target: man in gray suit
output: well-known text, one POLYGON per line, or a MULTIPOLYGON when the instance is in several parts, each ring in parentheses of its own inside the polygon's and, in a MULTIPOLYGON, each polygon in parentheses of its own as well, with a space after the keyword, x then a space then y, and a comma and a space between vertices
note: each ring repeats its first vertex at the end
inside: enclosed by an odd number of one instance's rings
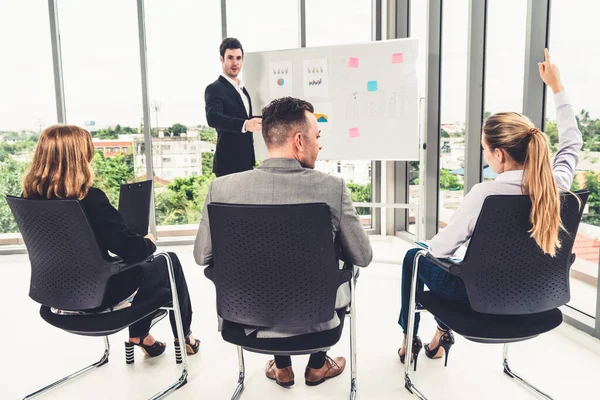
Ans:
MULTIPOLYGON (((257 169, 217 178, 212 183, 206 198, 204 210, 195 242, 194 256, 198 265, 209 265, 212 261, 212 248, 207 205, 212 202, 247 204, 283 204, 325 202, 330 206, 332 229, 339 247, 342 260, 364 268, 372 261, 372 248, 351 201, 350 194, 343 179, 313 170, 321 146, 319 141, 321 133, 311 104, 305 101, 289 97, 275 100, 262 110, 262 133, 269 152, 268 157, 257 169)), ((331 359, 323 350, 311 355, 305 374, 305 383, 314 386, 341 374, 345 367, 346 360, 342 357, 331 359)), ((282 338, 332 330, 341 324, 339 313, 334 313, 332 320, 321 325, 280 328, 259 328, 256 338, 282 338)), ((276 356, 274 360, 269 361, 266 368, 266 376, 283 386, 290 386, 295 381, 290 356, 276 356)), ((339 287, 336 302, 336 310, 345 309, 351 298, 348 284, 339 287)), ((317 341, 314 348, 321 348, 317 341)))

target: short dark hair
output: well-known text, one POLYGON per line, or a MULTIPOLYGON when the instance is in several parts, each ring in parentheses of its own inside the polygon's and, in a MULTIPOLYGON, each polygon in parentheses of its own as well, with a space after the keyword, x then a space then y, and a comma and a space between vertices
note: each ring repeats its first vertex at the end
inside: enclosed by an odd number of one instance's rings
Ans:
POLYGON ((303 133, 308 122, 305 113, 307 111, 313 113, 314 109, 312 104, 303 100, 291 97, 284 97, 272 101, 271 103, 262 109, 262 134, 267 147, 278 147, 283 145, 289 138, 290 134, 296 132, 297 129, 301 129, 303 133))
POLYGON ((242 52, 242 56, 244 55, 244 51, 242 45, 238 39, 234 38, 225 38, 222 42, 219 49, 220 51, 220 55, 221 57, 225 57, 225 53, 227 49, 240 49, 242 52))

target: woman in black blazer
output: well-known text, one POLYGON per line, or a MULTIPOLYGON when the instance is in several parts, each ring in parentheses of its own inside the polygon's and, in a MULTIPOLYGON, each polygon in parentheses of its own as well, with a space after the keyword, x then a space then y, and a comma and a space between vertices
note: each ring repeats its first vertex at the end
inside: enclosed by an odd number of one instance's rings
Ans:
MULTIPOLYGON (((94 148, 89 132, 74 125, 53 125, 44 130, 39 139, 31 165, 23 180, 23 196, 27 198, 48 199, 79 199, 89 219, 99 245, 104 257, 110 261, 109 251, 127 262, 142 261, 156 251, 155 238, 150 234, 144 237, 130 231, 119 212, 111 205, 106 195, 102 190, 91 187, 93 179, 91 164, 94 153, 94 148)), ((111 307, 128 298, 137 290, 132 302, 134 304, 142 302, 153 294, 157 288, 171 288, 165 258, 159 257, 148 264, 127 271, 114 277, 109 281, 103 303, 99 308, 91 311, 98 311, 111 307)), ((169 253, 172 261, 186 340, 186 350, 188 354, 194 354, 198 352, 200 342, 191 336, 192 309, 186 282, 180 262, 175 253, 169 253)), ((125 347, 140 346, 147 355, 153 357, 162 354, 167 344, 155 340, 149 332, 154 319, 152 315, 137 322, 129 327, 130 338, 125 347)), ((177 338, 174 315, 171 310, 170 319, 174 337, 177 338)))

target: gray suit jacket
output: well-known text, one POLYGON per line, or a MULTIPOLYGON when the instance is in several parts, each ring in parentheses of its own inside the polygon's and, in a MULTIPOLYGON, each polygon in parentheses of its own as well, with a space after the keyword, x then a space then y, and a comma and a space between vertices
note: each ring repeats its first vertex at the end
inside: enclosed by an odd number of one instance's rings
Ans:
MULTIPOLYGON (((372 261, 372 248, 351 201, 350 194, 343 179, 305 168, 296 159, 265 159, 257 169, 217 178, 212 183, 206 198, 204 210, 195 242, 194 253, 196 263, 200 265, 210 265, 213 256, 207 205, 212 202, 239 204, 290 204, 323 202, 329 205, 331 213, 332 239, 337 235, 342 259, 357 266, 365 267, 372 261)), ((319 325, 268 329, 260 328, 256 337, 286 337, 327 330, 335 328, 340 322, 335 312, 331 321, 319 325)), ((337 290, 336 309, 346 307, 350 301, 349 285, 344 284, 337 290)))

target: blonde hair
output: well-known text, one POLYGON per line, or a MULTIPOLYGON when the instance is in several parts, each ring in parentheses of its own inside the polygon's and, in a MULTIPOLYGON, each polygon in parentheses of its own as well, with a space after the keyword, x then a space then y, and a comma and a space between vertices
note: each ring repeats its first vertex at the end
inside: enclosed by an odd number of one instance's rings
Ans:
MULTIPOLYGON (((529 195, 531 202, 530 222, 532 226, 529 232, 544 253, 554 256, 561 245, 559 237, 559 232, 563 227, 560 214, 560 191, 557 185, 552 171, 548 138, 544 133, 537 129, 529 118, 518 113, 508 112, 493 115, 485 123, 483 127, 484 140, 491 150, 502 149, 516 162, 523 166, 522 192, 529 195)), ((570 188, 562 188, 566 191, 570 188)))
POLYGON ((93 180, 93 175, 90 163, 94 155, 94 148, 89 131, 76 126, 57 124, 46 128, 40 136, 35 150, 32 162, 23 180, 23 196, 27 198, 65 198, 81 200, 86 197, 93 180))

